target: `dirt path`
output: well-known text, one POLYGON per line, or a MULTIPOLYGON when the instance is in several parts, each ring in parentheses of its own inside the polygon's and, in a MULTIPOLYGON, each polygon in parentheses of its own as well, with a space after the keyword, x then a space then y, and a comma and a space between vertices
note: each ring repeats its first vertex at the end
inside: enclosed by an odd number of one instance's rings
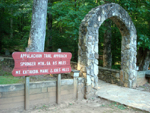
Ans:
MULTIPOLYGON (((0 113, 149 113, 135 109, 122 105, 118 104, 119 103, 112 102, 102 99, 94 97, 92 99, 88 100, 77 101, 67 102, 62 103, 59 105, 40 105, 33 107, 35 108, 28 111, 23 110, 21 112, 20 109, 15 109, 10 111, 6 111, 4 112, 0 111, 0 113)), ((36 81, 47 80, 54 80, 56 79, 55 75, 54 77, 52 77, 48 75, 46 76, 32 77, 31 80, 32 82, 36 81)), ((148 84, 146 84, 142 87, 136 89, 141 90, 142 90, 150 92, 150 85, 148 84)), ((1 69, 4 73, 7 72, 11 72, 12 70, 12 69, 8 67, 3 67, 3 65, 1 69)), ((64 79, 70 77, 69 75, 66 75, 65 74, 64 79)), ((8 107, 9 109, 9 106, 8 107)))
POLYGON ((6 112, 5 110, 5 113, 148 113, 146 112, 135 109, 122 105, 119 104, 114 102, 110 102, 110 101, 99 98, 93 98, 88 100, 73 101, 61 103, 60 105, 43 105, 35 106, 35 108, 31 110, 27 111, 23 110, 24 111, 17 111, 17 109, 15 110, 8 111, 6 112))

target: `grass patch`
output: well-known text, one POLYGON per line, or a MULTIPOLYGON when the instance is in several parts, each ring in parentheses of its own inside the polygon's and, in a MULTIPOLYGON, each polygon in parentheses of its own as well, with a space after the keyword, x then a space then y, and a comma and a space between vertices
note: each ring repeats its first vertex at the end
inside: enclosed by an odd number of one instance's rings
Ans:
POLYGON ((127 107, 123 105, 116 102, 112 102, 110 105, 110 107, 114 108, 115 107, 116 107, 121 110, 123 110, 127 109, 127 107))
POLYGON ((0 84, 12 84, 17 83, 21 83, 25 80, 12 76, 13 75, 6 75, 8 76, 4 75, 6 76, 0 76, 0 84))
POLYGON ((22 79, 19 77, 14 77, 10 72, 6 72, 1 69, 0 70, 0 84, 9 84, 20 83, 24 82, 24 79, 22 79))

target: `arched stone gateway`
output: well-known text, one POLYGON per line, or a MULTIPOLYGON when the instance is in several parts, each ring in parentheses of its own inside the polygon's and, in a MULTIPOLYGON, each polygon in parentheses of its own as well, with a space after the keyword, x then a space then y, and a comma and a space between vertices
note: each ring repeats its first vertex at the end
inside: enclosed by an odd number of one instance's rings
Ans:
POLYGON ((98 72, 98 60, 97 60, 99 56, 98 51, 98 46, 99 38, 98 36, 99 32, 99 28, 104 21, 109 18, 110 19, 116 24, 120 31, 122 36, 121 56, 121 71, 120 76, 124 85, 124 86, 129 87, 131 88, 136 86, 136 78, 137 74, 136 67, 136 41, 137 37, 136 33, 136 29, 130 17, 126 11, 119 5, 114 3, 110 3, 108 4, 102 5, 92 9, 85 17, 82 21, 79 32, 79 37, 78 64, 78 70, 80 70, 82 75, 86 78, 86 85, 90 85, 93 87, 97 87, 98 83, 98 76, 97 78, 98 72))

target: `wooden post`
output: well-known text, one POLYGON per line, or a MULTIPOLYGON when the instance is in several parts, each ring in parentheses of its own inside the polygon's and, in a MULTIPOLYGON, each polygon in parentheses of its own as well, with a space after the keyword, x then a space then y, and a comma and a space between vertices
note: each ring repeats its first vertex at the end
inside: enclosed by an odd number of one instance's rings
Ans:
MULTIPOLYGON (((56 98, 56 103, 59 104, 60 103, 61 95, 61 74, 58 74, 57 79, 57 85, 56 89, 57 87, 56 91, 57 89, 56 95, 57 93, 56 98)), ((58 52, 61 52, 61 49, 58 49, 58 52)))
POLYGON ((28 110, 30 105, 30 101, 29 103, 30 99, 29 94, 30 90, 30 86, 29 88, 30 83, 30 81, 29 83, 30 78, 31 77, 27 76, 25 78, 25 110, 28 110))
POLYGON ((77 80, 79 76, 79 72, 81 71, 76 70, 72 70, 71 75, 72 77, 73 75, 74 83, 74 96, 75 100, 78 100, 78 80, 77 80))
POLYGON ((74 77, 74 96, 77 101, 78 97, 78 87, 77 84, 78 86, 77 81, 77 77, 74 77))

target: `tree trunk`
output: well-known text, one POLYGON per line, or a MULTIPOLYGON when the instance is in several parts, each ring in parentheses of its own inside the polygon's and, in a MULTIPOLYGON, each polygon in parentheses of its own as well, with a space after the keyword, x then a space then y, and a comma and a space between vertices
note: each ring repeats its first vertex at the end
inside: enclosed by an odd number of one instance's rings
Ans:
POLYGON ((97 3, 99 2, 96 0, 96 4, 97 3))
POLYGON ((150 51, 147 49, 144 50, 141 46, 138 51, 137 60, 137 64, 139 67, 139 71, 144 71, 148 70, 149 65, 150 61, 150 51))
POLYGON ((149 67, 150 61, 150 51, 147 51, 147 54, 145 60, 144 59, 143 71, 147 71, 149 67))
MULTIPOLYGON (((47 24, 48 28, 47 39, 48 37, 46 44, 48 49, 46 50, 51 51, 52 51, 52 35, 50 34, 52 31, 52 15, 50 11, 48 14, 47 12, 47 24)), ((53 0, 49 0, 48 2, 48 6, 51 7, 53 2, 53 0)))
MULTIPOLYGON (((10 38, 13 38, 13 17, 10 18, 10 38)), ((11 7, 11 17, 13 15, 13 9, 11 7)))
POLYGON ((33 4, 32 15, 31 27, 28 43, 28 47, 26 49, 27 52, 43 52, 44 50, 45 42, 46 28, 46 24, 47 10, 48 0, 34 0, 33 4))
POLYGON ((112 60, 111 47, 111 40, 112 36, 111 29, 111 21, 109 20, 110 21, 105 21, 105 26, 107 30, 106 31, 104 35, 104 43, 103 58, 103 67, 111 68, 112 64, 112 60))

